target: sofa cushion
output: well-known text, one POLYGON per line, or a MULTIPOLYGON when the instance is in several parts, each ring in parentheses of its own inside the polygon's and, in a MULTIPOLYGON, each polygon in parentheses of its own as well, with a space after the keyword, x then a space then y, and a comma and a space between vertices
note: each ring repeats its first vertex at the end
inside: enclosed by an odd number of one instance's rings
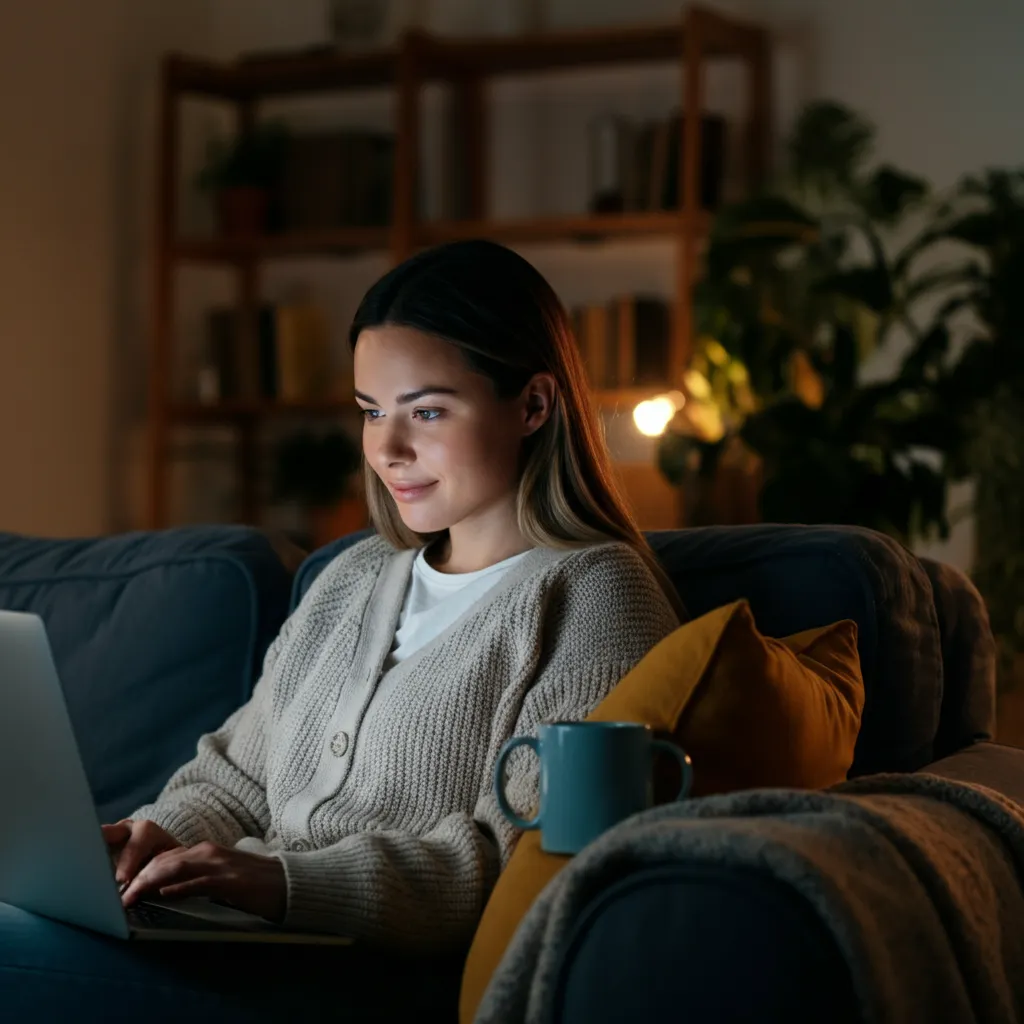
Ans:
MULTIPOLYGON (((849 620, 782 639, 767 638, 757 631, 747 602, 739 600, 683 625, 660 642, 628 673, 588 717, 590 721, 640 721, 675 741, 693 758, 693 797, 757 787, 823 788, 844 780, 850 767, 861 720, 864 694, 856 647, 856 625, 849 620)), ((669 800, 679 787, 675 777, 659 788, 669 800)), ((676 774, 676 766, 667 758, 657 764, 676 774)))
POLYGON ((851 776, 881 771, 913 771, 930 762, 939 725, 944 683, 941 641, 931 583, 919 560, 891 538, 859 527, 760 525, 698 528, 652 533, 648 537, 693 617, 743 597, 749 601, 758 627, 767 636, 782 637, 850 618, 857 623, 860 661, 865 688, 865 706, 851 776))
POLYGON ((173 770, 191 757, 200 734, 216 729, 249 695, 260 670, 263 654, 286 616, 291 579, 269 539, 259 531, 242 527, 192 527, 156 532, 139 532, 98 539, 55 540, 0 534, 0 608, 38 613, 45 622, 79 747, 101 818, 111 822, 154 798, 173 770))

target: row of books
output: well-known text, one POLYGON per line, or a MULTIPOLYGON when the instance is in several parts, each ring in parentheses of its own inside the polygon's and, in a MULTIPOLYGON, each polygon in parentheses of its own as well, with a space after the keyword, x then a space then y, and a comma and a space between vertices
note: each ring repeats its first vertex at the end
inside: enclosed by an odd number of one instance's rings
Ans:
POLYGON ((264 399, 285 402, 310 401, 329 397, 332 390, 329 325, 325 311, 310 302, 263 304, 259 309, 251 331, 245 331, 240 310, 233 308, 215 308, 208 311, 205 337, 200 359, 198 394, 200 402, 210 404, 237 399, 264 399))
POLYGON ((671 312, 667 302, 655 297, 622 294, 608 302, 574 307, 570 312, 574 334, 580 349, 591 387, 600 390, 665 384, 669 376, 669 351, 671 328, 671 312))
MULTIPOLYGON (((683 116, 677 113, 668 117, 637 123, 621 117, 605 118, 593 129, 608 136, 603 148, 607 151, 603 159, 612 165, 599 172, 604 181, 594 182, 590 205, 594 213, 677 209, 680 202, 680 166, 683 144, 683 116)), ((700 172, 700 205, 706 209, 715 209, 721 203, 725 166, 726 133, 724 118, 706 113, 701 119, 700 172)))
POLYGON ((280 230, 295 232, 350 226, 386 226, 391 220, 392 192, 395 141, 393 135, 375 131, 348 129, 318 132, 297 133, 289 139, 278 191, 280 230))

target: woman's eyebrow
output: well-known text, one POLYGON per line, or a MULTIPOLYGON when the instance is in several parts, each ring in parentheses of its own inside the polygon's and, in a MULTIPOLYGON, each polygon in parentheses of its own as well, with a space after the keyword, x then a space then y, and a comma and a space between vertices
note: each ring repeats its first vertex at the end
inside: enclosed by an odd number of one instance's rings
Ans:
MULTIPOLYGON (((396 398, 396 404, 403 405, 416 401, 427 395, 433 394, 458 395, 457 390, 449 387, 439 386, 430 386, 401 394, 396 398)), ((355 390, 355 397, 369 404, 380 405, 375 399, 357 390, 355 390)))

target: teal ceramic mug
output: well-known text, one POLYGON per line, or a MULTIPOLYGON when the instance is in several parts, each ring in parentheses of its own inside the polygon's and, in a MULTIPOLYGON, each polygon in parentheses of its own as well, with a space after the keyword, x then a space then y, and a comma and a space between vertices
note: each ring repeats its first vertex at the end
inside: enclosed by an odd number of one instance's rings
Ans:
POLYGON ((501 812, 519 829, 541 829, 541 848, 549 853, 575 854, 616 823, 653 805, 653 758, 661 750, 677 759, 683 776, 677 799, 685 799, 693 783, 690 757, 677 745, 654 738, 648 725, 625 722, 558 722, 540 725, 537 738, 526 736, 512 737, 501 749, 494 769, 493 786, 501 812), (511 808, 504 790, 504 767, 511 752, 523 745, 531 747, 540 759, 540 810, 532 820, 523 819, 511 808))

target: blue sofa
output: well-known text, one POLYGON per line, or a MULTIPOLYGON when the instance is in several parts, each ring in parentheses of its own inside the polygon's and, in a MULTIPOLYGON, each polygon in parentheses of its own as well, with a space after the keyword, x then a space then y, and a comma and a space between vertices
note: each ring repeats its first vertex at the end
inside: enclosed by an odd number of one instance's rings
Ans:
MULTIPOLYGON (((282 557, 282 547, 257 529, 217 525, 87 540, 48 540, 0 533, 0 608, 36 611, 46 622, 86 768, 102 820, 114 820, 155 795, 174 769, 191 755, 198 735, 217 727, 251 691, 267 644, 325 563, 358 537, 344 538, 296 563, 282 557)), ((993 745, 995 651, 983 604, 968 580, 947 567, 916 558, 886 537, 856 528, 757 526, 657 533, 650 538, 693 616, 741 596, 749 599, 761 630, 782 636, 845 618, 856 619, 867 697, 852 775, 924 769, 975 779, 1024 801, 1024 753, 993 745)), ((568 1022, 633 1019, 766 1020, 828 1007, 822 1019, 838 1020, 836 995, 848 985, 842 964, 811 914, 788 893, 757 878, 697 875, 680 865, 666 865, 628 880, 595 900, 565 961, 556 1018, 568 1022)), ((147 998, 146 1021, 275 1020, 283 1012, 337 1010, 338 1019, 400 1019, 412 1012, 454 1020, 459 962, 405 962, 359 950, 294 952, 279 948, 225 948, 212 960, 201 947, 143 952, 0 905, 0 1014, 12 1018, 138 1020, 138 995, 147 998)))

